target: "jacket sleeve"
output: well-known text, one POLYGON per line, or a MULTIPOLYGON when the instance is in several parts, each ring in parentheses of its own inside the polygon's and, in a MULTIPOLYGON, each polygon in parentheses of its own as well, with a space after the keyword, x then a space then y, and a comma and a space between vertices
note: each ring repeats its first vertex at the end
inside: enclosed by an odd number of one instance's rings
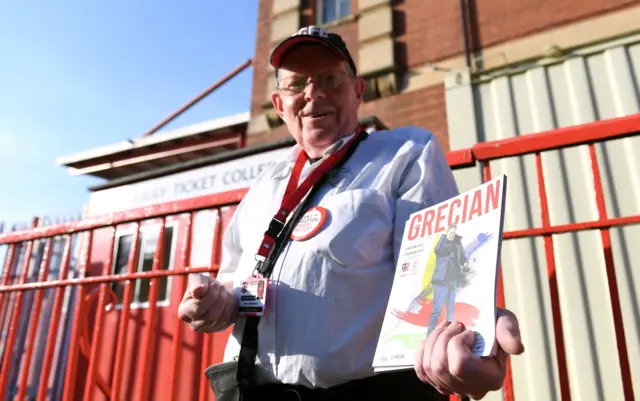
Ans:
POLYGON ((459 194, 453 173, 448 164, 443 150, 432 133, 421 128, 409 127, 413 130, 411 140, 406 145, 409 149, 401 167, 403 171, 402 178, 398 186, 398 196, 395 208, 394 239, 394 261, 397 265, 405 224, 411 214, 418 211, 451 198, 459 194))
POLYGON ((467 259, 464 251, 464 247, 462 244, 460 238, 458 241, 458 246, 459 258, 461 265, 465 265, 463 264, 468 263, 468 259, 467 259))
POLYGON ((439 238, 438 242, 434 248, 434 253, 438 256, 445 256, 448 254, 448 250, 446 249, 443 250, 443 244, 445 240, 446 237, 443 233, 439 238))

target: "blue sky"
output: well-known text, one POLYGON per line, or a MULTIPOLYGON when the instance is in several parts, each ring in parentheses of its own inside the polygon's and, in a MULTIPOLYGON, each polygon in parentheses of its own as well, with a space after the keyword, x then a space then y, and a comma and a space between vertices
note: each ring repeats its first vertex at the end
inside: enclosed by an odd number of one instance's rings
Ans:
MULTIPOLYGON (((102 180, 69 175, 64 168, 55 166, 54 162, 57 157, 139 136, 254 54, 258 1, 187 0, 31 1, 9 0, 0 7, 0 222, 28 221, 33 216, 79 214, 89 195, 87 187, 102 180)), ((250 110, 252 68, 248 68, 167 126, 163 130, 250 110)))

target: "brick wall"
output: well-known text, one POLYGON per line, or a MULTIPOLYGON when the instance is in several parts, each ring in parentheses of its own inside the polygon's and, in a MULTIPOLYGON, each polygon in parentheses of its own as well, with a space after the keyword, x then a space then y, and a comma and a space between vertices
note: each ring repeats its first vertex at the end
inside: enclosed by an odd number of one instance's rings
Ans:
MULTIPOLYGON (((476 0, 471 0, 470 35, 476 37, 476 47, 485 47, 501 43, 596 15, 605 12, 636 4, 637 0, 476 0)), ((464 50, 460 9, 460 2, 456 0, 445 1, 425 0, 401 0, 394 6, 395 18, 394 23, 397 23, 397 41, 406 57, 406 62, 409 67, 420 65, 430 61, 436 61, 462 54, 464 50)))
MULTIPOLYGON (((472 49, 494 45, 599 14, 635 4, 636 0, 470 0, 472 4, 470 20, 472 35, 475 39, 470 42, 472 49)), ((401 65, 407 69, 460 55, 464 52, 459 1, 415 0, 395 0, 393 10, 396 50, 401 65)), ((443 84, 438 85, 369 102, 363 105, 360 112, 361 116, 375 115, 390 128, 406 125, 418 125, 433 131, 447 150, 448 138, 443 84)), ((269 49, 269 40, 272 0, 260 0, 254 71, 254 83, 251 108, 252 115, 263 113, 261 106, 266 98, 267 61, 269 49)), ((344 37, 357 63, 357 22, 349 22, 329 30, 340 33, 344 37)), ((248 136, 248 145, 286 137, 288 133, 283 126, 274 130, 248 136)), ((313 21, 313 0, 303 1, 303 23, 307 24, 313 21)), ((357 1, 351 1, 357 11, 357 1)))
POLYGON ((360 117, 375 115, 386 125, 391 128, 407 125, 420 126, 433 132, 439 139, 440 144, 448 150, 448 142, 445 101, 444 96, 444 85, 437 85, 400 95, 383 98, 376 101, 363 104, 360 109, 360 117))

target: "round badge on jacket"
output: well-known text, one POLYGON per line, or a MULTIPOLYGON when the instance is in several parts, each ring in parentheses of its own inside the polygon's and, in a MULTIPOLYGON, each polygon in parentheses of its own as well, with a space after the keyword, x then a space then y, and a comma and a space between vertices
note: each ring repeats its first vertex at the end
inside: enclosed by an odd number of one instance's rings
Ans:
POLYGON ((304 213, 293 230, 290 236, 292 240, 303 241, 309 239, 317 233, 321 229, 325 222, 327 217, 327 210, 321 207, 312 207, 304 213))

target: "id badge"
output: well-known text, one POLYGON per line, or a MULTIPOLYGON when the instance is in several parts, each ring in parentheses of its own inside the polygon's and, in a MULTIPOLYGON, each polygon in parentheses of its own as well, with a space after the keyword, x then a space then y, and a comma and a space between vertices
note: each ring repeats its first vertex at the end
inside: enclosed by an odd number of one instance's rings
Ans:
POLYGON ((239 294, 239 307, 238 311, 241 316, 263 316, 265 312, 268 279, 267 279, 260 275, 252 275, 241 282, 241 288, 239 294))

